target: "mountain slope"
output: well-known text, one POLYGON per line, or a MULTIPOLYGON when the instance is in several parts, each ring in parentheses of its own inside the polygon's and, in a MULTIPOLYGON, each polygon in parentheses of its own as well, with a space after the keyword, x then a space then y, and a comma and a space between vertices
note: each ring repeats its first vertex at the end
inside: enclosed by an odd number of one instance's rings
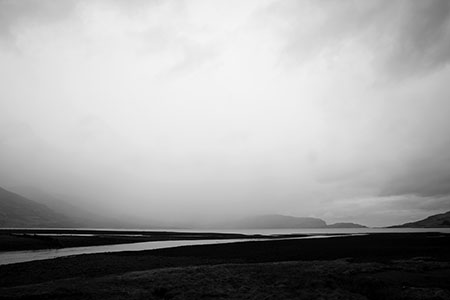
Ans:
POLYGON ((406 223, 401 225, 391 226, 393 228, 403 227, 418 228, 431 228, 450 227, 450 211, 444 213, 430 216, 422 220, 421 220, 414 222, 406 223))
POLYGON ((44 205, 37 203, 17 194, 13 193, 2 188, 0 188, 0 227, 68 227, 75 225, 63 215, 55 212, 44 205))
POLYGON ((237 221, 233 226, 234 228, 247 229, 264 229, 287 228, 326 228, 326 223, 322 220, 317 218, 307 217, 296 217, 280 215, 263 215, 257 216, 250 217, 237 221))
POLYGON ((65 200, 69 197, 60 196, 62 197, 56 197, 51 194, 37 188, 31 187, 16 187, 14 191, 36 202, 46 206, 55 212, 64 215, 70 222, 78 224, 79 227, 100 228, 134 228, 139 227, 138 224, 117 220, 110 217, 103 216, 96 213, 72 204, 65 200))

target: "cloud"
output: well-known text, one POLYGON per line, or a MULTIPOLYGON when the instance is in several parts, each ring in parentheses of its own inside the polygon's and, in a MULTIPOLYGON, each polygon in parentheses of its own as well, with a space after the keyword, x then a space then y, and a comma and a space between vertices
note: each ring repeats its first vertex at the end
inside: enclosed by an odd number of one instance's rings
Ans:
MULTIPOLYGON (((282 57, 286 54, 298 61, 306 61, 314 57, 333 57, 340 51, 348 51, 348 45, 358 47, 362 45, 371 54, 366 58, 377 69, 392 77, 401 78, 423 74, 446 66, 450 60, 450 2, 443 0, 415 1, 405 1, 371 0, 362 2, 352 1, 294 1, 273 1, 261 12, 254 15, 257 22, 264 23, 264 27, 275 32, 283 41, 282 57)), ((75 16, 79 19, 84 9, 94 7, 116 11, 129 18, 140 16, 144 18, 149 10, 160 11, 165 18, 183 20, 168 32, 164 31, 160 37, 165 40, 170 36, 173 43, 180 43, 173 39, 178 33, 193 34, 186 31, 186 26, 192 29, 192 24, 185 22, 197 4, 137 0, 131 1, 86 1, 64 0, 60 1, 42 0, 26 0, 20 1, 0 0, 0 37, 7 40, 13 40, 18 32, 25 27, 62 22, 75 16)), ((205 63, 208 57, 215 57, 218 48, 189 39, 182 44, 183 57, 174 69, 205 63)), ((168 23, 157 17, 158 23, 168 23)), ((154 30, 152 25, 147 32, 154 30)), ((154 36, 150 43, 155 43, 154 36)), ((181 36, 185 41, 187 36, 181 36)))
MULTIPOLYGON (((394 73, 401 75, 405 75, 416 72, 429 71, 447 65, 450 59, 450 2, 443 0, 433 0, 431 1, 408 1, 404 2, 401 8, 403 12, 397 25, 397 32, 392 39, 392 48, 388 50, 384 62, 387 68, 394 73)), ((388 32, 382 32, 383 36, 387 36, 388 32)), ((383 42, 379 44, 383 47, 383 42)))
MULTIPOLYGON (((141 52, 142 55, 155 55, 176 57, 176 60, 172 62, 172 67, 166 72, 170 75, 175 75, 184 74, 185 71, 189 71, 201 67, 217 58, 220 53, 220 41, 217 40, 218 37, 210 36, 205 40, 195 38, 195 35, 202 35, 202 31, 187 24, 171 24, 164 26, 157 24, 149 26, 144 32, 134 35, 141 40, 143 44, 141 52)), ((170 14, 167 18, 173 18, 170 14)))
POLYGON ((284 52, 296 59, 302 61, 319 56, 333 56, 338 51, 347 51, 347 46, 363 46, 373 58, 372 65, 390 76, 400 78, 418 75, 438 69, 447 65, 450 60, 450 2, 445 0, 415 1, 323 1, 280 1, 274 2, 266 9, 265 14, 269 15, 276 31, 285 39, 284 52))
POLYGON ((19 1, 11 0, 0 0, 0 37, 7 38, 13 38, 18 28, 22 26, 30 26, 55 23, 65 21, 69 18, 80 13, 84 8, 99 5, 105 8, 117 10, 124 14, 128 14, 130 17, 140 13, 150 6, 158 5, 162 2, 157 0, 152 1, 142 0, 130 0, 126 1, 118 0, 62 0, 58 1, 48 0, 23 0, 19 1))
POLYGON ((381 196, 394 195, 412 194, 427 197, 435 196, 440 197, 450 195, 450 156, 447 152, 450 146, 440 151, 429 153, 429 156, 414 161, 409 164, 398 174, 396 174, 391 178, 389 183, 382 190, 381 196))
POLYGON ((152 213, 170 215, 173 207, 178 207, 180 216, 189 211, 212 215, 259 212, 299 215, 333 213, 333 218, 347 217, 353 211, 374 224, 377 218, 393 224, 399 210, 407 222, 409 202, 418 216, 444 207, 450 184, 450 119, 448 51, 448 3, 439 1, 268 1, 220 1, 74 1, 0 1, 0 40, 19 46, 22 55, 12 55, 0 48, 1 69, 0 114, 25 125, 0 126, 0 182, 38 182, 59 192, 69 190, 75 198, 86 197, 120 215, 124 210, 143 217, 152 213), (30 130, 46 144, 37 152, 40 144, 29 135, 30 130), (391 84, 377 84, 379 78, 388 78, 391 84))
POLYGON ((450 210, 450 198, 448 195, 439 197, 429 196, 431 197, 423 196, 406 195, 401 197, 390 197, 390 201, 387 201, 385 205, 387 209, 395 209, 393 210, 401 209, 418 211, 433 212, 446 211, 450 210))
POLYGON ((37 24, 46 24, 65 20, 72 14, 76 7, 77 1, 73 0, 51 1, 53 0, 25 0, 21 1, 7 0, 0 0, 0 37, 11 39, 13 38, 18 26, 29 26, 37 24))
MULTIPOLYGON (((42 45, 38 49, 43 49, 53 43, 78 39, 75 43, 85 46, 84 53, 96 53, 99 47, 103 47, 109 43, 122 46, 114 49, 129 49, 139 55, 158 57, 159 61, 170 61, 171 66, 166 67, 163 73, 179 74, 196 69, 215 59, 219 55, 220 42, 216 39, 222 35, 215 36, 208 32, 213 26, 198 26, 197 15, 188 10, 182 1, 147 1, 137 0, 127 1, 115 0, 111 1, 103 0, 86 1, 64 0, 55 2, 50 0, 30 0, 18 1, 0 0, 0 43, 9 47, 18 48, 26 48, 30 46, 25 44, 34 41, 42 45)), ((64 48, 60 45, 54 47, 64 48)))

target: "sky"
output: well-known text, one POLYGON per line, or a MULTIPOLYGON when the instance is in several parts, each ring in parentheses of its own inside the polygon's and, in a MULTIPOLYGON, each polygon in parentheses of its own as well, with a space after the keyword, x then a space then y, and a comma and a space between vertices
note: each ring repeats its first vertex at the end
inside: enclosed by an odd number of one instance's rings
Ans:
POLYGON ((415 220, 450 209, 450 0, 405 1, 377 0, 359 1, 229 0, 225 1, 63 0, 0 0, 0 186, 7 188, 34 187, 92 211, 99 211, 125 220, 208 221, 239 216, 272 213, 323 218, 328 222, 351 221, 373 226, 391 225, 415 220))

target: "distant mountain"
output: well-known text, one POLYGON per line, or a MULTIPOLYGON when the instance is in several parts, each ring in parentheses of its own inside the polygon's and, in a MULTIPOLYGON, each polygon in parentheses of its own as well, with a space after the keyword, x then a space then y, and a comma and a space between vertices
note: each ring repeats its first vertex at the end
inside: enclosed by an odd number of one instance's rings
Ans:
POLYGON ((78 224, 78 227, 90 227, 94 228, 103 227, 112 227, 113 221, 86 210, 61 199, 65 197, 56 197, 42 190, 32 187, 17 187, 13 189, 18 193, 38 203, 46 206, 55 212, 63 215, 73 223, 78 224))
MULTIPOLYGON (((329 225, 323 220, 319 218, 307 217, 298 217, 275 214, 270 214, 268 215, 262 215, 250 216, 232 221, 226 221, 218 223, 211 223, 206 226, 210 228, 220 228, 227 229, 225 228, 240 229, 279 229, 283 228, 287 229, 318 228, 366 228, 366 226, 348 222, 337 223, 329 225)), ((192 227, 203 227, 193 225, 192 227)))
POLYGON ((24 197, 4 189, 0 187, 0 227, 72 227, 78 225, 61 214, 57 213, 46 206, 35 202, 24 197))
POLYGON ((307 217, 297 217, 281 215, 263 215, 259 216, 254 216, 239 220, 230 226, 234 228, 247 229, 265 229, 288 228, 326 228, 327 226, 326 222, 322 220, 317 218, 307 217))
POLYGON ((83 210, 69 203, 39 189, 32 187, 16 187, 11 189, 16 193, 21 195, 33 201, 46 206, 52 210, 60 214, 64 215, 70 219, 76 222, 76 220, 81 221, 87 219, 91 217, 91 213, 83 210))
POLYGON ((366 228, 368 227, 360 224, 359 224, 347 222, 339 222, 341 223, 336 223, 328 225, 327 224, 327 228, 366 228))
POLYGON ((120 220, 120 221, 114 218, 102 215, 101 214, 84 209, 67 201, 69 197, 61 196, 57 197, 40 189, 33 187, 22 187, 14 187, 14 191, 23 196, 45 206, 57 213, 65 216, 65 217, 71 224, 75 224, 79 227, 90 228, 156 228, 156 226, 151 226, 143 221, 141 222, 137 221, 133 222, 120 220))
POLYGON ((392 228, 406 227, 413 228, 433 228, 450 227, 450 211, 444 213, 430 216, 422 220, 421 220, 414 222, 406 223, 401 225, 389 226, 392 228))

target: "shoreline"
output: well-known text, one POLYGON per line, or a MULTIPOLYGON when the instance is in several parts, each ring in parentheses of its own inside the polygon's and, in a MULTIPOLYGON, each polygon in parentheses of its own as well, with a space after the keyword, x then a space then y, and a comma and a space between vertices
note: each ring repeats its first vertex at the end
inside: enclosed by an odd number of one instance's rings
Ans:
MULTIPOLYGON (((267 239, 285 237, 285 235, 272 236, 259 234, 251 235, 228 233, 177 232, 161 231, 132 231, 102 230, 44 229, 0 229, 0 252, 24 251, 29 250, 62 249, 69 248, 110 245, 129 244, 146 242, 167 241, 196 240, 258 239, 267 239)), ((291 237, 301 237, 307 235, 297 234, 291 237)))
MULTIPOLYGON (((56 259, 56 258, 79 255, 107 253, 128 252, 151 251, 149 250, 163 249, 188 246, 224 244, 242 242, 257 242, 262 241, 302 239, 318 239, 348 236, 346 235, 312 235, 299 237, 297 236, 267 238, 255 239, 230 239, 180 240, 155 241, 134 243, 128 243, 108 245, 51 249, 16 251, 10 251, 0 252, 0 265, 4 265, 27 262, 41 260, 56 259)), ((363 235, 365 234, 354 234, 351 236, 363 235)))

